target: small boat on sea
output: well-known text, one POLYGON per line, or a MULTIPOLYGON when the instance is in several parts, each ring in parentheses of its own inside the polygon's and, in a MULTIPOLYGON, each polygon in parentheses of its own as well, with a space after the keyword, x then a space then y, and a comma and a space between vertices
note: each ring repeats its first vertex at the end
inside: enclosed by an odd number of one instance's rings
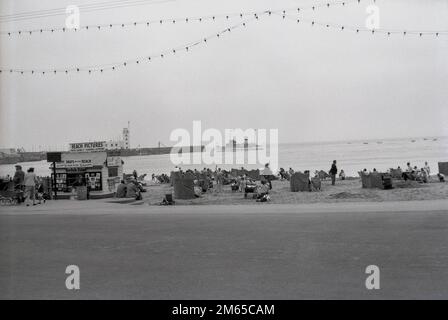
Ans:
POLYGON ((412 143, 416 142, 416 140, 411 140, 412 143))

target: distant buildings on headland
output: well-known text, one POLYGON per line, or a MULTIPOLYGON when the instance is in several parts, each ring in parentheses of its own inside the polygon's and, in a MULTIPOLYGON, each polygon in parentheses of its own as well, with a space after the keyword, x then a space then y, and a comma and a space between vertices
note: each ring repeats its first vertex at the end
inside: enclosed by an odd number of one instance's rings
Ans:
MULTIPOLYGON (((98 152, 105 151, 109 154, 124 157, 131 156, 158 155, 165 154, 171 154, 172 148, 167 146, 163 146, 159 143, 158 147, 146 148, 131 148, 130 132, 129 121, 128 123, 128 127, 122 129, 122 137, 116 140, 100 141, 78 142, 68 143, 68 152, 98 152)), ((46 159, 46 153, 53 150, 43 150, 36 152, 27 152, 23 149, 6 148, 0 149, 0 164, 14 164, 24 162, 41 161, 46 159)), ((181 148, 180 152, 199 152, 203 150, 202 146, 189 146, 181 148)), ((67 151, 67 149, 63 150, 56 150, 59 151, 67 151)))

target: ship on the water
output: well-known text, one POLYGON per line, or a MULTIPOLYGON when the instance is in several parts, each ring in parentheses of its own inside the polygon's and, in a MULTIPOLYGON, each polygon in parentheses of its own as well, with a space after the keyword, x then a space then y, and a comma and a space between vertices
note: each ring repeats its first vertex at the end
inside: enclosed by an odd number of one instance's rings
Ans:
POLYGON ((246 138, 243 143, 239 143, 234 139, 232 140, 224 146, 221 147, 221 151, 224 152, 231 151, 250 150, 262 150, 261 146, 255 143, 249 143, 247 138, 246 138))

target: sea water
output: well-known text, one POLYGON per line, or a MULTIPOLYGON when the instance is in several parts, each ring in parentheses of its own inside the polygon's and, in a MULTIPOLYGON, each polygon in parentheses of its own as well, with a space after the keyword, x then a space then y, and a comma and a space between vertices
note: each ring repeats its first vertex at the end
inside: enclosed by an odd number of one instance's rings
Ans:
MULTIPOLYGON (((278 165, 286 170, 291 167, 297 171, 309 170, 313 172, 317 170, 329 170, 333 160, 337 160, 339 170, 343 169, 348 176, 357 176, 357 172, 366 168, 369 172, 375 168, 379 171, 383 171, 400 166, 405 169, 407 162, 411 162, 411 166, 423 167, 426 160, 431 168, 431 174, 438 173, 438 162, 448 161, 448 137, 439 137, 437 138, 413 138, 331 142, 311 143, 302 143, 280 144, 278 148, 278 165)), ((125 173, 131 173, 135 169, 139 174, 154 174, 168 173, 175 167, 171 161, 170 155, 159 155, 123 157, 125 173)), ((45 161, 20 163, 25 171, 30 167, 34 167, 37 175, 46 176, 50 174, 49 164, 45 161)), ((243 166, 248 169, 260 168, 261 164, 255 165, 245 165, 237 164, 233 165, 223 164, 217 166, 223 169, 238 168, 243 166)), ((0 176, 13 175, 14 171, 14 165, 0 165, 0 176)), ((208 167, 214 170, 215 166, 199 165, 181 165, 182 169, 200 169, 208 167)))

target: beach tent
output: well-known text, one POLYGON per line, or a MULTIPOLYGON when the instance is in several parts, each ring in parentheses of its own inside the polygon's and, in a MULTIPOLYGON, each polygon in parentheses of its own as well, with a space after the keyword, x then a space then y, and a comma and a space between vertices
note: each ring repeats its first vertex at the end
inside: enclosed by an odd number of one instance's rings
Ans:
POLYGON ((370 175, 368 174, 364 174, 364 173, 360 171, 358 173, 361 179, 362 184, 362 188, 371 188, 370 177, 370 175))
POLYGON ((246 175, 255 180, 260 180, 260 170, 258 169, 254 170, 249 170, 251 171, 244 170, 246 171, 246 175))
POLYGON ((194 174, 177 172, 172 172, 171 175, 174 191, 174 197, 177 199, 195 199, 194 186, 194 181, 195 177, 194 174))
POLYGON ((375 173, 363 174, 362 172, 358 172, 361 178, 362 184, 362 188, 375 188, 384 189, 384 185, 383 178, 388 180, 388 188, 392 188, 392 180, 390 179, 390 175, 383 173, 378 173, 380 172, 375 173))
POLYGON ((230 174, 234 177, 245 175, 255 180, 260 180, 260 171, 259 169, 253 170, 248 171, 248 170, 235 169, 231 169, 231 170, 230 174))
POLYGON ((230 173, 233 177, 237 177, 242 175, 244 174, 243 171, 244 170, 232 169, 231 169, 230 173))
POLYGON ((403 173, 401 169, 395 169, 391 168, 390 171, 390 175, 391 173, 392 178, 397 179, 402 179, 402 173, 403 173))
POLYGON ((445 176, 448 175, 448 162, 440 162, 438 163, 439 173, 441 173, 445 175, 445 176))
POLYGON ((371 186, 371 188, 378 188, 382 189, 383 187, 383 182, 382 178, 383 174, 379 173, 372 173, 368 176, 370 176, 371 186))
POLYGON ((320 170, 318 173, 319 177, 322 180, 324 180, 331 177, 330 176, 327 172, 323 171, 325 170, 320 170))
POLYGON ((296 172, 291 176, 290 183, 290 189, 292 192, 305 191, 310 191, 309 180, 309 174, 305 174, 300 172, 296 172))

